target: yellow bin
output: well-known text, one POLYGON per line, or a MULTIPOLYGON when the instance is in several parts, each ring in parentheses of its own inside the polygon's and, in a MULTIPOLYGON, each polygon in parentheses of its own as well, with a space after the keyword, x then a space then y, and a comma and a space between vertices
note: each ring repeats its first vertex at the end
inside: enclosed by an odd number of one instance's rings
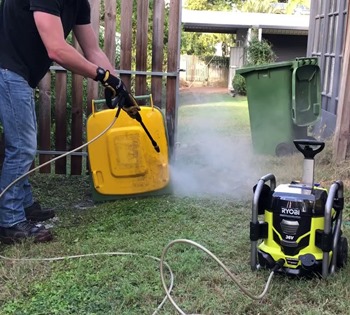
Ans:
MULTIPOLYGON (((95 141, 88 145, 88 152, 89 164, 93 186, 93 200, 98 201, 111 200, 123 196, 139 195, 166 192, 170 182, 168 144, 167 135, 163 114, 158 107, 153 107, 152 96, 148 95, 151 106, 141 106, 140 114, 143 122, 159 147, 160 152, 156 151, 146 133, 139 122, 131 118, 122 110, 112 127, 95 141)), ((106 130, 116 116, 116 109, 108 109, 96 111, 95 105, 102 100, 93 100, 92 105, 92 112, 87 121, 87 141, 90 141, 106 130)), ((144 98, 144 96, 134 98, 144 98)))

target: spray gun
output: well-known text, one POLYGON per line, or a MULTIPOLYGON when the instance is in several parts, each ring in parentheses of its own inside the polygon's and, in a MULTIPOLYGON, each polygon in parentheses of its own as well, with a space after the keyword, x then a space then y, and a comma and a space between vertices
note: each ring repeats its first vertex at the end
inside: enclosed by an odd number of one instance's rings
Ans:
MULTIPOLYGON (((142 120, 142 118, 139 112, 137 111, 133 116, 132 118, 139 122, 141 126, 147 135, 151 142, 155 150, 159 153, 160 151, 160 149, 158 145, 151 135, 147 128, 144 124, 142 120)), ((119 115, 122 108, 123 110, 123 106, 120 106, 119 100, 118 97, 117 97, 112 100, 106 98, 106 102, 112 102, 113 107, 119 106, 118 107, 116 114, 116 118, 118 118, 119 115)), ((136 99, 129 93, 129 97, 131 98, 134 103, 134 104, 138 106, 136 99)))

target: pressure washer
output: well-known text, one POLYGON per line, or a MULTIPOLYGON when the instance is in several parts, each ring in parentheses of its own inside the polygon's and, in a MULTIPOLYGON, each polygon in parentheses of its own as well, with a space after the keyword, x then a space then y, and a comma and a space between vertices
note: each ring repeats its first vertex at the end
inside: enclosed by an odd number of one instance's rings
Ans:
POLYGON ((251 245, 250 262, 252 271, 261 268, 275 269, 279 272, 292 276, 306 276, 319 275, 325 278, 347 264, 348 246, 347 238, 342 235, 341 225, 344 205, 343 182, 339 180, 333 182, 328 191, 319 184, 314 182, 315 156, 325 148, 325 142, 315 140, 302 139, 293 141, 296 149, 302 153, 304 157, 302 181, 292 181, 288 184, 283 184, 276 186, 276 177, 272 174, 268 174, 260 178, 258 182, 253 189, 252 212, 250 227, 250 237, 251 245))

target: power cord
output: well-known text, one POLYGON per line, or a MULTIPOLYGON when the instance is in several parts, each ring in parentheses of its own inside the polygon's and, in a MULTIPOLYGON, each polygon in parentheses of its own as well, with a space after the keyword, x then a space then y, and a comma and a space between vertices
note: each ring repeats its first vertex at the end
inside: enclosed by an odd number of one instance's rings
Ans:
MULTIPOLYGON (((189 244, 201 250, 207 254, 219 264, 219 265, 226 273, 237 285, 241 290, 241 291, 249 297, 254 300, 262 300, 267 293, 271 283, 275 271, 280 267, 277 263, 275 268, 272 270, 265 285, 263 292, 259 296, 254 295, 241 285, 239 281, 220 260, 211 252, 207 249, 201 245, 191 240, 185 239, 178 239, 172 241, 166 246, 164 248, 161 256, 160 263, 160 270, 162 285, 167 297, 172 304, 181 315, 187 315, 176 303, 170 294, 172 292, 167 288, 164 274, 165 256, 170 247, 178 243, 182 243, 189 244)), ((194 315, 201 315, 199 314, 191 314, 194 315)))
MULTIPOLYGON (((148 258, 155 260, 160 262, 160 259, 154 256, 148 255, 143 255, 135 253, 129 252, 103 252, 99 253, 84 254, 78 255, 64 256, 49 258, 11 258, 1 255, 0 256, 1 259, 11 261, 19 261, 17 262, 26 261, 48 261, 46 262, 60 261, 70 259, 84 258, 102 256, 136 256, 148 258)), ((167 291, 171 292, 173 288, 174 280, 173 272, 170 267, 166 262, 162 262, 162 265, 165 265, 169 272, 170 276, 170 284, 168 289, 167 287, 167 291)), ((156 315, 163 306, 167 299, 167 296, 165 296, 152 315, 156 315)))
POLYGON ((0 255, 0 259, 11 261, 47 261, 51 262, 56 261, 60 261, 70 259, 84 258, 102 256, 136 256, 150 258, 159 262, 160 264, 160 273, 162 285, 166 295, 153 313, 151 315, 155 315, 161 310, 167 299, 168 299, 180 315, 200 315, 202 314, 187 314, 179 307, 171 295, 174 285, 174 276, 171 268, 165 260, 165 256, 169 249, 169 248, 178 243, 182 243, 189 244, 201 250, 213 258, 226 273, 237 285, 241 290, 245 294, 253 300, 260 300, 264 298, 268 291, 275 271, 280 267, 281 262, 276 264, 276 267, 271 272, 265 285, 263 292, 259 295, 255 295, 242 286, 239 281, 219 259, 210 251, 201 245, 191 240, 185 239, 177 239, 172 241, 166 246, 164 248, 162 252, 161 258, 149 255, 145 255, 129 252, 106 252, 86 254, 56 257, 50 258, 12 258, 0 255), (169 288, 166 283, 164 272, 164 266, 166 267, 170 275, 170 281, 169 288))
MULTIPOLYGON (((254 295, 241 285, 239 281, 219 259, 210 251, 201 245, 191 240, 183 239, 178 239, 172 241, 164 248, 160 259, 154 256, 149 255, 145 255, 129 252, 107 252, 76 255, 55 257, 51 258, 12 258, 0 255, 0 258, 4 260, 15 261, 58 261, 70 259, 84 258, 100 256, 139 256, 153 259, 160 262, 160 274, 163 287, 166 295, 162 301, 151 315, 156 315, 163 306, 167 299, 168 299, 178 312, 182 315, 191 315, 185 313, 177 304, 171 296, 174 283, 174 275, 169 265, 165 261, 165 256, 169 249, 169 248, 178 243, 182 243, 189 244, 201 250, 207 254, 217 262, 221 268, 223 268, 227 275, 235 282, 242 292, 254 300, 261 300, 267 293, 271 283, 274 273, 278 266, 278 262, 275 269, 273 269, 269 276, 262 293, 258 296, 254 295), (169 288, 166 284, 166 281, 164 275, 164 266, 167 268, 170 275, 170 283, 169 288)), ((52 159, 34 168, 16 179, 3 190, 0 195, 0 199, 7 190, 13 185, 25 177, 37 170, 59 159, 69 155, 87 146, 101 137, 114 125, 118 117, 118 112, 108 127, 99 134, 85 144, 52 159)), ((199 314, 191 314, 194 315, 201 315, 199 314)))

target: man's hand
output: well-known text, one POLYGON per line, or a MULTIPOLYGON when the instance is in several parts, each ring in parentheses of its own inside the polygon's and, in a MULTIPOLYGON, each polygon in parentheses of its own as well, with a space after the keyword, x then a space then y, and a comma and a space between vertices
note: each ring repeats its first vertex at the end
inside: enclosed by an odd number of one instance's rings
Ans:
POLYGON ((101 68, 97 68, 97 75, 95 80, 101 82, 105 88, 105 95, 106 103, 108 107, 113 109, 117 106, 122 108, 131 118, 136 119, 137 115, 139 114, 140 108, 135 99, 127 90, 122 80, 115 76, 111 75, 109 71, 101 68))

